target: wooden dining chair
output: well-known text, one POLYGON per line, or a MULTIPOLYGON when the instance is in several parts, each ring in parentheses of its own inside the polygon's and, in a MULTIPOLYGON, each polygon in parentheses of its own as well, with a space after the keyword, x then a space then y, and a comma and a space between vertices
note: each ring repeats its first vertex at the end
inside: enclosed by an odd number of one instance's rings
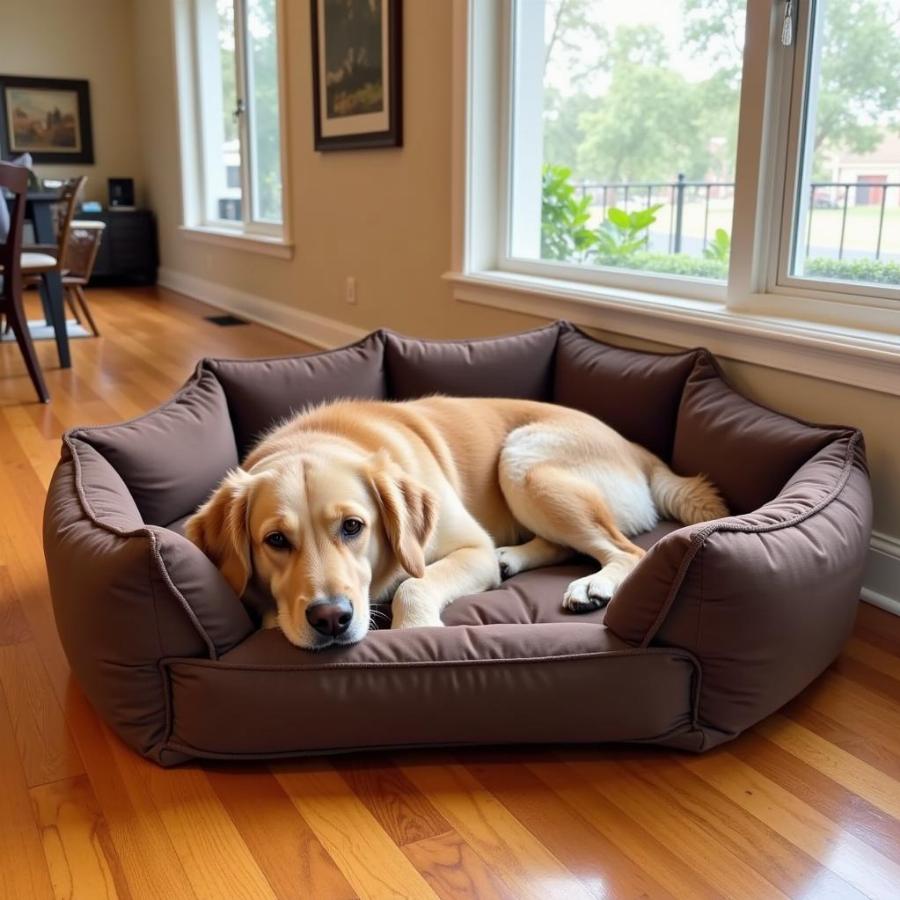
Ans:
POLYGON ((40 365, 36 356, 22 302, 22 269, 21 248, 29 170, 20 166, 0 163, 0 187, 13 194, 15 199, 11 213, 8 231, 0 247, 0 272, 2 276, 2 287, 0 291, 0 311, 11 326, 33 384, 41 402, 49 402, 50 396, 45 383, 40 365))
POLYGON ((54 207, 58 210, 56 218, 56 228, 57 242, 53 244, 24 246, 22 253, 22 270, 25 286, 36 285, 42 289, 45 299, 50 290, 46 282, 48 273, 56 271, 62 274, 66 249, 78 199, 88 176, 80 176, 65 180, 59 190, 59 198, 54 207))
POLYGON ((62 281, 65 300, 80 325, 83 317, 96 337, 100 333, 91 312, 84 290, 90 280, 106 226, 104 222, 93 220, 74 220, 71 224, 69 237, 62 260, 62 281))

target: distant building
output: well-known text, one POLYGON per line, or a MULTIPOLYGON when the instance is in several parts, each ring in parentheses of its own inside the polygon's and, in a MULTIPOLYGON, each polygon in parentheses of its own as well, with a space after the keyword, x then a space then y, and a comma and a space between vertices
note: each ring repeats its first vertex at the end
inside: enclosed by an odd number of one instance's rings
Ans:
MULTIPOLYGON (((879 205, 886 190, 878 186, 887 183, 900 184, 900 135, 890 133, 875 150, 864 154, 836 153, 831 158, 831 181, 856 184, 855 188, 849 191, 848 199, 849 205, 879 205)), ((886 204, 900 205, 900 187, 891 187, 884 198, 886 204)), ((819 189, 834 192, 834 200, 843 203, 843 188, 819 189)), ((823 198, 831 194, 825 193, 823 198)))

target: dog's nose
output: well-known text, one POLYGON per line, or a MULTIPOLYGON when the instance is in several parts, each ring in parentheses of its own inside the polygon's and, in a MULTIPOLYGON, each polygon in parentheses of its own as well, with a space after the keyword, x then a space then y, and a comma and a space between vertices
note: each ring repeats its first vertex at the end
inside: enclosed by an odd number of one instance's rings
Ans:
POLYGON ((310 625, 319 633, 323 635, 336 637, 344 633, 348 628, 351 622, 353 614, 352 604, 345 596, 318 599, 309 604, 306 611, 306 618, 310 625))

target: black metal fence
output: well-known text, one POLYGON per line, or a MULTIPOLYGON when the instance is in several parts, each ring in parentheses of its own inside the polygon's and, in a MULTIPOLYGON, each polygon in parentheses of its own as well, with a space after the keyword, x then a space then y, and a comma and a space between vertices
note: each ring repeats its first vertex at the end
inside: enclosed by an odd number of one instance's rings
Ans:
MULTIPOLYGON (((665 237, 665 248, 667 253, 679 253, 685 251, 684 212, 687 204, 703 204, 703 229, 700 250, 708 246, 710 237, 710 205, 716 199, 733 201, 735 182, 707 181, 690 181, 680 174, 673 182, 617 182, 613 183, 585 182, 576 185, 582 197, 591 196, 595 207, 600 207, 600 218, 605 220, 607 208, 617 206, 625 209, 646 208, 659 202, 668 207, 668 221, 665 237)), ((878 207, 877 230, 873 253, 875 260, 881 260, 888 192, 895 190, 896 203, 900 206, 900 182, 859 182, 811 182, 809 188, 805 243, 806 257, 810 256, 814 211, 821 209, 841 209, 840 237, 836 248, 829 246, 828 250, 837 250, 837 259, 844 259, 848 209, 857 206, 878 207)), ((660 230, 654 227, 654 234, 658 235, 660 230)))

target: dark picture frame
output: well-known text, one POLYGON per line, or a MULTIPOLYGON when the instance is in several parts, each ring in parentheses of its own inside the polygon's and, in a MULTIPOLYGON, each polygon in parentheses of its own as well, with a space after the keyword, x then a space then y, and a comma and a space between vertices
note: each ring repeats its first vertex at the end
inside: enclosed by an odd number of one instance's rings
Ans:
POLYGON ((46 78, 8 75, 0 75, 0 157, 6 159, 29 152, 34 163, 69 163, 94 164, 94 157, 89 84, 87 80, 46 78))
POLYGON ((370 0, 310 0, 313 77, 314 146, 317 151, 395 147, 402 147, 402 0, 376 0, 374 7, 370 0))

